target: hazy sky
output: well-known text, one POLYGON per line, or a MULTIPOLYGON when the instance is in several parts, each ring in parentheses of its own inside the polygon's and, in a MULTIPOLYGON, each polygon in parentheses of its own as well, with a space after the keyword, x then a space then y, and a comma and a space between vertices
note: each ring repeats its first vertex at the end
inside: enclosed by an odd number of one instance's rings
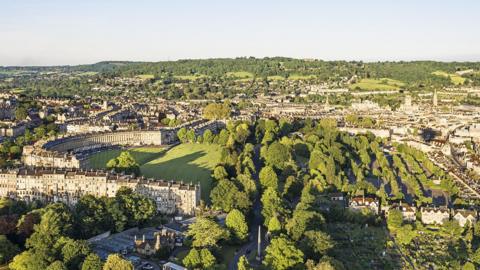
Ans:
POLYGON ((29 0, 0 0, 0 65, 39 65, 84 64, 107 60, 128 60, 151 61, 199 58, 250 56, 285 56, 299 58, 315 58, 329 60, 362 60, 366 61, 428 59, 449 61, 454 60, 480 61, 480 1, 474 0, 377 0, 352 0, 318 1, 294 0, 288 1, 272 0, 240 1, 180 0, 158 1, 82 0, 75 1, 29 0))

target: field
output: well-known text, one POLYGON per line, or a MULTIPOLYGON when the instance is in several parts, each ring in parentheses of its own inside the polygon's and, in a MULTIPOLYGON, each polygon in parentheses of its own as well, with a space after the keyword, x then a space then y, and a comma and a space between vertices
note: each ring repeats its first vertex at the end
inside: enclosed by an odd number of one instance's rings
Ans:
MULTIPOLYGON (((128 150, 136 160, 139 165, 142 165, 160 156, 161 153, 165 151, 163 147, 142 147, 140 148, 132 148, 128 150)), ((120 155, 121 152, 126 150, 116 149, 114 150, 110 150, 101 152, 93 155, 89 157, 89 168, 100 169, 105 168, 108 161, 120 155)))
POLYGON ((182 144, 171 149, 156 159, 152 160, 141 166, 141 173, 147 177, 152 177, 161 178, 167 180, 182 180, 187 183, 200 183, 202 192, 201 196, 204 201, 209 202, 209 195, 212 185, 211 171, 217 163, 219 163, 221 155, 221 147, 217 145, 197 144, 182 144))
POLYGON ((78 76, 93 76, 98 74, 98 72, 88 71, 90 72, 83 72, 78 74, 78 76))
POLYGON ((143 74, 135 76, 137 77, 144 80, 153 79, 154 79, 154 75, 152 74, 143 74))
POLYGON ((353 90, 357 89, 364 90, 372 91, 373 90, 399 90, 403 85, 404 87, 404 83, 399 81, 387 78, 383 78, 379 79, 361 79, 360 82, 355 83, 351 85, 350 86, 349 88, 353 90))
MULTIPOLYGON (((211 171, 220 160, 221 148, 217 145, 195 144, 182 144, 165 152, 163 147, 153 147, 133 148, 129 150, 140 165, 141 172, 144 176, 167 180, 174 180, 183 181, 186 183, 200 183, 202 192, 201 196, 204 201, 209 202, 209 194, 212 187, 211 171)), ((122 150, 111 150, 92 155, 89 159, 90 168, 105 168, 106 164, 109 160, 118 156, 122 150)))
POLYGON ((445 77, 450 77, 450 80, 456 85, 460 85, 464 83, 466 79, 456 74, 444 72, 445 71, 436 71, 432 73, 433 75, 445 77))
POLYGON ((197 74, 193 75, 178 75, 172 76, 176 79, 183 80, 189 80, 191 81, 196 80, 198 79, 207 77, 206 75, 200 74, 197 74))
POLYGON ((290 80, 305 80, 314 79, 317 77, 314 75, 306 75, 296 74, 292 74, 287 78, 290 80))
POLYGON ((239 71, 237 72, 227 72, 226 75, 228 77, 232 77, 240 79, 252 79, 254 78, 254 74, 251 73, 246 71, 239 71))

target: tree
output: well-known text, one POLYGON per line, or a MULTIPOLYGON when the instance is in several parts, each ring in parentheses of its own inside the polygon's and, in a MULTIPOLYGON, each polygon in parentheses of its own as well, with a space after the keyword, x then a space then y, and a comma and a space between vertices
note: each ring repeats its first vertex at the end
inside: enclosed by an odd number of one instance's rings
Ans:
POLYGON ((209 250, 204 248, 200 250, 201 263, 203 267, 203 269, 210 269, 215 265, 216 261, 215 257, 213 256, 209 250))
POLYGON ((43 256, 39 256, 32 251, 26 251, 14 257, 13 261, 9 264, 9 269, 14 270, 43 270, 47 268, 49 264, 48 261, 44 260, 43 256))
POLYGON ((387 221, 387 225, 390 230, 394 231, 400 227, 402 226, 403 220, 402 212, 400 210, 396 209, 391 209, 393 210, 388 211, 387 221))
POLYGON ((142 195, 134 192, 129 188, 123 187, 117 191, 116 198, 123 213, 127 218, 128 224, 132 226, 136 226, 152 218, 156 213, 156 205, 153 200, 142 195))
POLYGON ((80 230, 80 234, 84 238, 88 238, 106 231, 112 228, 112 221, 108 213, 106 205, 104 200, 95 197, 91 195, 86 195, 81 197, 75 206, 75 214, 78 225, 80 230))
POLYGON ((269 187, 273 188, 278 191, 278 177, 274 170, 271 166, 265 166, 260 170, 259 177, 260 182, 263 188, 265 189, 269 187))
POLYGON ((294 240, 298 240, 301 238, 305 231, 310 230, 317 229, 321 227, 325 223, 325 219, 321 214, 314 211, 300 210, 295 210, 291 219, 289 219, 285 227, 288 233, 292 238, 294 240))
POLYGON ((211 130, 209 129, 207 129, 203 134, 203 142, 209 144, 211 144, 213 142, 214 138, 214 136, 211 130))
POLYGON ((19 248, 8 240, 5 235, 0 235, 0 265, 2 265, 8 262, 19 252, 19 248))
POLYGON ((123 151, 118 157, 110 160, 107 164, 107 168, 110 169, 114 169, 117 173, 123 172, 127 174, 131 174, 138 175, 140 174, 140 167, 131 153, 127 151, 123 151))
POLYGON ((214 257, 208 249, 201 249, 199 252, 196 248, 192 248, 182 262, 188 269, 194 269, 198 268, 205 269, 209 269, 215 265, 216 261, 215 257, 214 257))
POLYGON ((69 269, 80 269, 81 263, 90 252, 91 254, 91 250, 87 241, 83 240, 78 240, 68 239, 61 249, 61 254, 63 258, 63 261, 68 268, 69 269))
POLYGON ((213 177, 217 180, 219 180, 224 179, 228 177, 228 173, 227 172, 223 166, 219 165, 214 168, 213 177))
POLYGON ((212 247, 217 246, 218 241, 224 239, 228 239, 230 233, 212 220, 208 218, 204 217, 198 217, 194 223, 190 225, 188 230, 187 235, 193 237, 193 244, 192 242, 193 247, 212 247))
POLYGON ((195 132, 193 129, 189 129, 186 134, 186 138, 188 142, 192 143, 196 141, 196 137, 195 132))
POLYGON ((61 261, 57 261, 59 260, 55 261, 49 265, 46 269, 47 270, 68 270, 67 266, 61 261))
POLYGON ((467 262, 463 265, 462 270, 475 270, 476 268, 474 264, 470 262, 467 262))
POLYGON ((268 224, 268 231, 272 233, 276 233, 280 231, 282 229, 281 224, 277 216, 273 216, 270 220, 268 224))
POLYGON ((73 222, 72 216, 69 210, 64 204, 58 203, 47 206, 47 211, 42 215, 40 224, 34 225, 34 233, 26 240, 26 248, 33 248, 37 254, 42 254, 47 261, 52 261, 56 254, 56 250, 52 249, 57 241, 62 236, 66 236, 70 235, 71 229, 71 225, 73 222))
POLYGON ((265 155, 265 160, 268 165, 272 166, 281 170, 285 168, 285 163, 291 159, 291 153, 289 148, 282 144, 278 142, 274 142, 268 147, 266 152, 265 155))
POLYGON ((133 270, 134 268, 132 264, 128 261, 124 259, 118 254, 110 254, 107 258, 107 259, 103 267, 103 270, 133 270))
POLYGON ((106 208, 108 212, 108 215, 113 219, 113 223, 112 225, 115 231, 119 232, 123 231, 128 221, 128 217, 126 215, 123 210, 123 206, 121 202, 115 198, 106 198, 106 208))
POLYGON ((23 240, 24 239, 27 239, 34 231, 34 225, 40 223, 41 215, 41 211, 37 210, 34 210, 22 216, 22 218, 18 221, 17 226, 17 234, 21 236, 23 240))
POLYGON ((184 127, 183 127, 179 129, 177 133, 177 136, 180 142, 183 143, 187 142, 187 129, 184 127))
POLYGON ((266 249, 266 253, 264 263, 265 264, 272 269, 277 270, 283 270, 290 269, 294 267, 298 266, 303 263, 303 257, 304 255, 302 251, 296 248, 294 242, 290 241, 284 235, 279 237, 275 238, 274 237, 266 249))
POLYGON ((230 117, 231 111, 230 106, 227 104, 223 104, 211 103, 206 106, 203 111, 203 117, 207 119, 212 120, 226 119, 230 117))
POLYGON ((250 265, 247 259, 243 254, 239 259, 239 260, 237 264, 237 269, 240 270, 251 270, 253 269, 250 265))
POLYGON ((194 269, 200 266, 202 262, 201 260, 200 253, 196 248, 192 248, 182 261, 183 264, 189 269, 194 269))
POLYGON ((312 260, 307 261, 306 266, 308 270, 344 270, 345 268, 343 264, 339 261, 332 258, 328 256, 323 256, 322 258, 316 266, 312 260))
POLYGON ((18 107, 15 111, 15 117, 17 121, 21 121, 26 119, 28 115, 28 113, 25 107, 18 107))
POLYGON ((102 270, 103 266, 103 264, 99 256, 94 253, 90 253, 85 259, 82 264, 81 269, 82 270, 102 270))
POLYGON ((245 217, 243 213, 236 209, 232 209, 227 215, 226 220, 226 226, 230 231, 238 240, 243 241, 247 238, 248 234, 248 226, 246 222, 245 217))
POLYGON ((210 196, 213 206, 218 209, 228 212, 235 208, 243 210, 247 210, 252 204, 248 196, 245 192, 241 192, 231 181, 223 179, 219 181, 217 185, 212 190, 210 196))
POLYGON ((304 237, 301 242, 302 250, 307 254, 312 255, 307 257, 312 257, 316 256, 320 257, 326 254, 328 250, 334 246, 334 242, 332 240, 329 235, 321 231, 313 230, 309 230, 304 233, 304 237))
POLYGON ((226 129, 222 129, 219 134, 218 137, 218 144, 225 146, 226 145, 229 138, 229 133, 226 129))
POLYGON ((446 233, 453 237, 458 237, 462 234, 463 230, 463 228, 459 225, 458 221, 454 220, 445 220, 442 226, 442 230, 446 233))
POLYGON ((265 225, 268 226, 268 223, 273 216, 276 216, 285 212, 284 204, 282 198, 278 195, 277 191, 272 188, 267 188, 267 189, 263 194, 261 198, 262 206, 263 206, 262 210, 262 214, 264 218, 265 225))

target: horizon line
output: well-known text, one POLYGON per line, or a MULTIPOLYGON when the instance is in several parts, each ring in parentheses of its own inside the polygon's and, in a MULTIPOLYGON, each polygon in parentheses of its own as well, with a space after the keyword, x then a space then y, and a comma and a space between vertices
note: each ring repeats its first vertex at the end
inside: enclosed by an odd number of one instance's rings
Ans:
POLYGON ((441 58, 435 59, 434 57, 430 58, 402 59, 389 60, 387 59, 381 60, 341 59, 331 59, 327 60, 319 58, 309 57, 301 57, 303 58, 284 56, 265 56, 261 57, 255 56, 245 56, 223 57, 188 58, 182 58, 158 60, 102 60, 91 63, 67 64, 57 64, 35 65, 0 65, 1 68, 14 68, 19 67, 23 68, 30 67, 38 68, 59 67, 66 67, 87 66, 102 63, 151 63, 174 62, 184 61, 213 60, 225 60, 246 59, 250 58, 260 60, 279 58, 283 58, 295 60, 311 61, 334 62, 347 62, 370 63, 390 63, 413 62, 429 62, 452 63, 480 63, 480 55, 476 55, 467 60, 460 60, 452 57, 450 61, 448 57, 443 59, 441 58))

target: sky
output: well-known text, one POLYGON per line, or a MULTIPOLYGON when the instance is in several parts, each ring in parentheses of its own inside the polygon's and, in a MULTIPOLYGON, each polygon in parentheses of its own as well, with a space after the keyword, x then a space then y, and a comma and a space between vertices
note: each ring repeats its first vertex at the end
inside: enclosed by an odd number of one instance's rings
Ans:
POLYGON ((480 0, 338 0, 334 1, 280 0, 244 0, 240 1, 186 0, 130 0, 80 0, 0 0, 0 66, 21 65, 66 65, 87 64, 111 60, 148 61, 249 56, 266 57, 278 56, 332 60, 394 61, 406 60, 480 61, 480 0))

